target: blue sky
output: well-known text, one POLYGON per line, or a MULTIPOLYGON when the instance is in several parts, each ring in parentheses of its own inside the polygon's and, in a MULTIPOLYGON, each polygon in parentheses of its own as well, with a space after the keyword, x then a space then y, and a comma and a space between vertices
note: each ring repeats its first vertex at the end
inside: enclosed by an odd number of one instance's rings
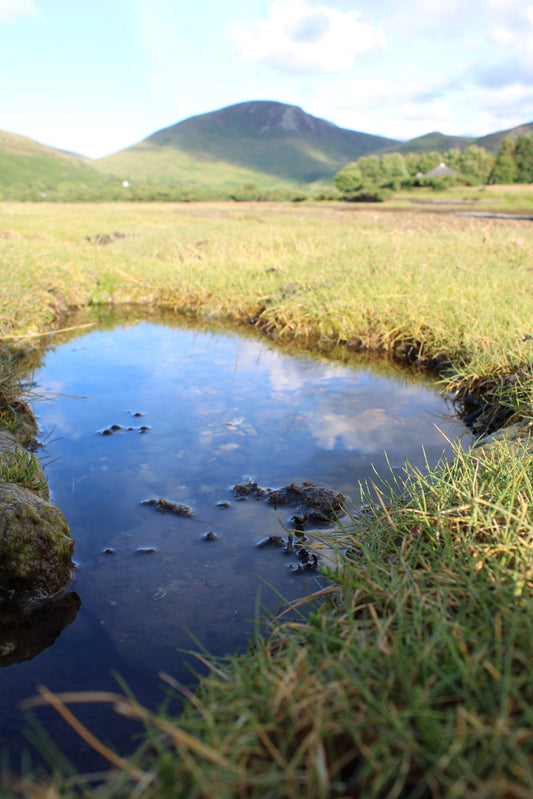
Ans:
POLYGON ((249 100, 274 100, 301 106, 306 112, 351 129, 405 140, 437 129, 446 134, 478 136, 533 120, 533 1, 524 0, 360 0, 73 0, 0 0, 0 130, 18 133, 59 148, 98 158, 137 142, 153 132, 191 116, 249 100))

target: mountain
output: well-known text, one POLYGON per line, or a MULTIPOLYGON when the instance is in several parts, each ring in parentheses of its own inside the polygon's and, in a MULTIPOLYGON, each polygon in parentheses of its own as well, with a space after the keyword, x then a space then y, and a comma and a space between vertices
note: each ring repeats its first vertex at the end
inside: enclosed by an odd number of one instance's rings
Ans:
POLYGON ((515 140, 520 136, 527 136, 533 134, 533 122, 517 126, 513 128, 497 132, 481 137, 457 137, 445 135, 439 132, 434 132, 403 142, 398 143, 375 151, 378 155, 391 152, 399 152, 403 154, 412 153, 420 153, 433 150, 443 153, 450 149, 457 149, 464 151, 468 146, 473 145, 485 148, 489 153, 496 154, 504 138, 509 137, 515 140))
POLYGON ((31 187, 42 193, 63 183, 72 183, 82 184, 102 182, 102 176, 90 164, 90 159, 40 144, 31 139, 16 134, 0 131, 0 197, 7 189, 11 192, 19 187, 23 195, 31 187))
POLYGON ((194 179, 195 172, 201 177, 202 167, 211 173, 213 165, 223 165, 248 171, 252 177, 263 174, 298 183, 310 183, 322 180, 330 180, 345 164, 382 147, 397 144, 396 140, 344 129, 322 119, 307 114, 299 107, 271 101, 253 101, 230 106, 217 111, 192 117, 155 133, 132 147, 98 160, 95 165, 101 170, 121 175, 128 179, 146 180, 159 172, 171 180, 194 179), (188 174, 188 162, 193 169, 188 174))
POLYGON ((329 122, 306 113, 299 107, 271 101, 254 101, 242 103, 190 118, 152 134, 139 143, 104 158, 94 160, 40 144, 26 137, 0 131, 0 199, 48 199, 71 200, 121 199, 127 196, 137 199, 206 199, 210 197, 299 196, 304 184, 329 183, 342 167, 364 155, 392 152, 419 153, 435 150, 442 152, 454 148, 462 150, 472 144, 485 147, 490 153, 496 153, 505 135, 517 140, 520 135, 533 134, 533 122, 478 138, 448 136, 436 131, 405 142, 341 128, 329 122), (123 186, 123 181, 131 182, 129 187, 123 186))
POLYGON ((498 150, 504 138, 509 137, 514 140, 518 139, 521 136, 527 136, 533 134, 533 122, 526 123, 507 130, 501 131, 478 138, 475 142, 478 146, 483 147, 488 151, 495 154, 498 150))
POLYGON ((396 143, 393 145, 377 150, 376 154, 381 155, 386 153, 397 152, 402 154, 413 153, 420 153, 432 151, 444 152, 451 149, 458 149, 462 151, 468 146, 477 142, 474 138, 449 136, 438 132, 433 132, 404 142, 396 143))

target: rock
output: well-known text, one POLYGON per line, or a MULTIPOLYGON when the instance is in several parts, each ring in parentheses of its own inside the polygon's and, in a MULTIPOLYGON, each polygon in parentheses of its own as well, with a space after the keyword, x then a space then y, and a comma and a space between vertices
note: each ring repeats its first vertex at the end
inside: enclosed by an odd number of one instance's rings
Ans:
POLYGON ((71 578, 73 567, 72 556, 74 545, 69 528, 61 511, 29 490, 13 483, 0 482, 0 594, 7 596, 23 596, 40 599, 49 597, 65 586, 71 578))

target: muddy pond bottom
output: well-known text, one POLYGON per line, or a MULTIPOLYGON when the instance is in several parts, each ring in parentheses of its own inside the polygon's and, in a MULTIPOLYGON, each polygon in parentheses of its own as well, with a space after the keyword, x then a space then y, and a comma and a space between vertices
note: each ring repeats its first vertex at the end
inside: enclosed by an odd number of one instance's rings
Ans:
MULTIPOLYGON (((318 587, 321 579, 318 570, 298 568, 298 559, 274 546, 256 546, 261 539, 284 536, 293 508, 271 506, 253 496, 237 498, 232 486, 250 480, 267 489, 308 481, 343 493, 356 507, 360 501, 359 483, 405 469, 405 459, 419 469, 451 453, 450 442, 466 434, 432 384, 389 367, 370 367, 286 353, 256 339, 145 321, 92 332, 46 349, 35 380, 42 399, 33 403, 45 444, 41 454, 55 505, 61 508, 71 528, 78 568, 64 610, 58 606, 50 634, 30 659, 1 669, 1 749, 9 751, 13 769, 25 742, 19 703, 43 684, 54 691, 118 690, 117 674, 141 702, 154 709, 165 699, 158 673, 163 670, 182 683, 194 683, 190 668, 201 674, 203 665, 182 651, 203 648, 217 656, 245 648, 264 609, 275 609, 283 598, 291 601, 318 587), (174 504, 168 513, 158 500, 174 504)), ((34 711, 56 746, 82 771, 106 766, 51 709, 34 711)), ((141 730, 101 706, 76 707, 76 712, 92 731, 123 754, 133 750, 132 734, 141 730)))

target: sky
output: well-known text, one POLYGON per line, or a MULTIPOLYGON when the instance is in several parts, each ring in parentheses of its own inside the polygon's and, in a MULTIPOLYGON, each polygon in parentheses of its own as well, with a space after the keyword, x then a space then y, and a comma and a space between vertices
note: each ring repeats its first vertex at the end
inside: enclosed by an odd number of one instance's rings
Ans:
POLYGON ((304 111, 345 128, 405 140, 437 130, 448 135, 479 136, 533 121, 533 0, 425 0, 204 0, 0 0, 0 130, 24 135, 48 145, 99 159, 189 117, 250 100, 273 100, 302 107, 304 111))

